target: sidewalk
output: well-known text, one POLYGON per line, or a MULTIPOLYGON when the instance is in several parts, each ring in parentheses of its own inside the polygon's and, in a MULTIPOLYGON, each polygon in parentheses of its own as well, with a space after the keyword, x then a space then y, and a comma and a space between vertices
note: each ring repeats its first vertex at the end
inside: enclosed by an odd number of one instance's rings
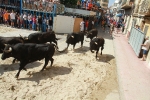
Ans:
POLYGON ((115 52, 117 68, 118 80, 119 84, 120 98, 122 100, 150 100, 150 66, 145 62, 147 61, 140 61, 138 57, 135 54, 132 48, 128 42, 127 38, 122 34, 113 34, 115 35, 113 40, 115 52))

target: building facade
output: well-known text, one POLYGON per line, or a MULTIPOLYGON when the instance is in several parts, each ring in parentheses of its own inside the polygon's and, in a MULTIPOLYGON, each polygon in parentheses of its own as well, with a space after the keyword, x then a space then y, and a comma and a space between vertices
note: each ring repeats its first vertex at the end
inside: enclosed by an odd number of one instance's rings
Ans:
POLYGON ((100 4, 103 9, 106 10, 108 9, 108 6, 109 0, 100 0, 100 4))

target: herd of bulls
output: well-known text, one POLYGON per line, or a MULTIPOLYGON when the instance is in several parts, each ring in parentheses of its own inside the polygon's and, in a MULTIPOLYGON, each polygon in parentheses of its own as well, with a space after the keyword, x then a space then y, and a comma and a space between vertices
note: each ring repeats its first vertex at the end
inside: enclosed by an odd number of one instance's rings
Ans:
POLYGON ((99 38, 97 37, 98 31, 97 29, 92 29, 91 31, 87 32, 72 33, 67 35, 66 43, 68 44, 67 48, 61 51, 58 50, 57 41, 59 39, 57 39, 54 31, 49 32, 33 33, 28 36, 29 37, 24 37, 20 35, 20 37, 0 37, 0 53, 2 53, 1 59, 4 60, 7 58, 11 57, 15 58, 14 59, 12 63, 15 63, 15 59, 16 60, 20 61, 20 65, 19 70, 15 77, 18 78, 21 70, 26 70, 25 66, 29 63, 34 62, 38 60, 41 60, 45 58, 45 63, 42 69, 40 70, 42 71, 45 69, 49 61, 51 61, 51 67, 53 64, 54 59, 52 58, 56 50, 59 52, 64 52, 69 46, 69 44, 73 45, 73 50, 75 47, 76 43, 81 42, 81 48, 83 45, 84 39, 84 35, 91 39, 90 44, 90 50, 93 54, 94 51, 92 50, 96 50, 96 59, 100 46, 101 48, 101 55, 104 48, 104 42, 105 42, 103 38, 99 38), (49 44, 46 42, 50 42, 49 44), (97 38, 94 38, 95 37, 97 38), (53 42, 55 43, 52 43, 53 42))

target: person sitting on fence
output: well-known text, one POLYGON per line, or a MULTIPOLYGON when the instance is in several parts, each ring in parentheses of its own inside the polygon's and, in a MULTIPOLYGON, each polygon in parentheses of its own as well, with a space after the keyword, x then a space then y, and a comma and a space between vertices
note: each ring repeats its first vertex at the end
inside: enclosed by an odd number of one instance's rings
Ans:
POLYGON ((52 0, 49 1, 51 2, 48 2, 47 12, 52 12, 53 8, 53 4, 52 0))
POLYGON ((37 10, 38 10, 38 1, 36 0, 34 2, 34 9, 37 10))
POLYGON ((38 6, 39 6, 38 9, 39 11, 43 11, 42 1, 40 0, 38 6))
POLYGON ((78 0, 77 3, 77 9, 80 9, 81 4, 80 1, 81 0, 78 0))
POLYGON ((150 46, 150 42, 149 37, 148 35, 145 39, 147 40, 143 43, 145 44, 141 44, 143 52, 143 58, 142 56, 141 60, 144 61, 146 60, 146 56, 148 52, 150 46))

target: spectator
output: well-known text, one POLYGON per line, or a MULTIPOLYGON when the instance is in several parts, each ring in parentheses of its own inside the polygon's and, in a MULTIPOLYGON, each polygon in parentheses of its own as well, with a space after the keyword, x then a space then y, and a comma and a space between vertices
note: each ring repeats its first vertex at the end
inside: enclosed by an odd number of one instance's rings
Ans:
POLYGON ((27 25, 28 23, 26 11, 23 16, 23 18, 24 28, 27 29, 28 27, 27 25))
POLYGON ((121 27, 121 24, 122 23, 118 22, 117 27, 117 35, 118 33, 119 32, 121 27))
POLYGON ((15 14, 13 10, 12 9, 12 13, 10 13, 11 26, 12 27, 14 27, 15 17, 16 14, 15 14))
POLYGON ((20 20, 20 14, 18 12, 17 17, 17 27, 20 28, 21 27, 20 20))
POLYGON ((43 10, 44 12, 46 8, 46 0, 42 0, 42 4, 43 10))
POLYGON ((86 32, 88 29, 88 25, 89 23, 87 19, 85 23, 85 26, 86 30, 85 28, 86 32))
POLYGON ((42 18, 43 17, 39 16, 38 21, 38 30, 41 31, 42 31, 42 18))
POLYGON ((91 10, 93 7, 92 1, 91 0, 89 4, 88 2, 88 9, 86 10, 91 10))
POLYGON ((147 40, 143 43, 145 44, 140 45, 142 46, 143 54, 143 58, 142 56, 141 60, 144 61, 146 60, 146 56, 148 52, 150 45, 150 41, 148 35, 145 39, 147 40))
POLYGON ((32 29, 35 30, 36 30, 36 16, 34 15, 32 19, 32 29))
POLYGON ((9 25, 9 21, 8 23, 9 18, 9 14, 8 11, 6 11, 3 16, 5 24, 6 24, 8 28, 9 25))
POLYGON ((3 9, 0 8, 0 24, 4 23, 3 22, 3 9))
POLYGON ((80 9, 80 4, 81 6, 80 0, 78 0, 77 3, 77 9, 80 9))
POLYGON ((83 32, 84 30, 84 23, 83 19, 80 23, 80 32, 83 32))
POLYGON ((114 30, 114 26, 111 22, 110 24, 110 33, 109 31, 110 35, 111 37, 114 30))
POLYGON ((21 12, 20 19, 20 27, 23 28, 23 14, 21 12))
POLYGON ((32 14, 28 14, 28 24, 29 22, 28 27, 30 31, 32 28, 32 14))
POLYGON ((53 22, 52 17, 50 17, 49 22, 49 29, 51 32, 53 28, 52 25, 53 27, 53 22))
POLYGON ((36 0, 34 2, 34 9, 37 10, 38 10, 38 1, 36 0))
POLYGON ((46 16, 45 14, 42 22, 42 31, 45 32, 46 32, 46 19, 47 21, 46 16))

